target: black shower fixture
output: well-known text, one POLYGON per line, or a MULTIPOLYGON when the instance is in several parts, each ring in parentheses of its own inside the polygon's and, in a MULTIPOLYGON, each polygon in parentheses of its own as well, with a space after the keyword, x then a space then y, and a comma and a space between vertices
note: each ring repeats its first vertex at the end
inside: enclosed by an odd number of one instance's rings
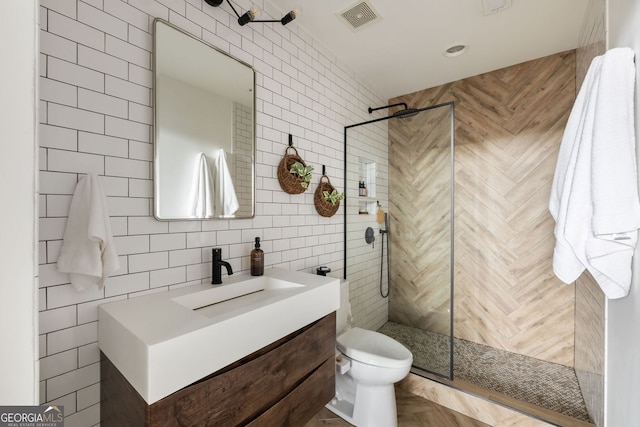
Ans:
POLYGON ((368 110, 369 114, 370 114, 374 111, 376 111, 382 109, 386 109, 398 106, 404 106, 405 110, 409 108, 408 107, 406 103, 402 102, 400 103, 398 103, 380 107, 374 108, 369 107, 368 110))
MULTIPOLYGON (((257 20, 255 19, 259 13, 258 9, 253 9, 248 11, 241 15, 238 12, 230 0, 226 0, 238 19, 238 23, 241 27, 249 23, 267 23, 280 22, 283 26, 286 25, 292 21, 300 14, 300 10, 293 10, 288 13, 278 20, 257 20)), ((205 0, 205 2, 211 6, 216 7, 220 6, 224 0, 205 0)))
POLYGON ((374 108, 368 107, 368 111, 370 115, 373 111, 376 111, 382 109, 386 109, 398 106, 403 106, 404 108, 403 110, 399 110, 393 113, 391 117, 401 117, 405 118, 412 117, 418 114, 419 110, 412 108, 408 108, 407 104, 403 102, 398 103, 380 107, 374 108))

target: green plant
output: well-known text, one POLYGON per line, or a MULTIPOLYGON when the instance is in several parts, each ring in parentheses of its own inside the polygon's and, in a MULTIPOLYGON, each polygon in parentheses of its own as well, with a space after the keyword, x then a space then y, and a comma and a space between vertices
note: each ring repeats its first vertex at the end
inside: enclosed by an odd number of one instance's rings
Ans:
POLYGON ((290 173, 298 176, 298 177, 302 178, 302 182, 300 184, 303 188, 307 189, 310 181, 311 181, 312 177, 313 166, 307 165, 309 166, 304 166, 301 162, 296 162, 291 166, 290 173))
POLYGON ((335 189, 330 193, 327 191, 323 191, 323 195, 324 199, 330 202, 334 205, 344 199, 344 194, 342 193, 338 193, 336 189, 335 189))

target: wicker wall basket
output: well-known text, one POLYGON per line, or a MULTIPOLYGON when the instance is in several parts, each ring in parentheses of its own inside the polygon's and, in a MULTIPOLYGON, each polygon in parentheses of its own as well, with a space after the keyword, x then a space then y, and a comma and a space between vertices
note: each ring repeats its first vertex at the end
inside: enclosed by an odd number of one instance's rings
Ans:
POLYGON ((330 217, 334 215, 337 211, 339 207, 340 203, 332 204, 331 202, 324 199, 323 192, 326 191, 330 193, 335 189, 331 184, 328 177, 324 174, 320 179, 318 186, 315 191, 314 196, 314 203, 316 211, 322 216, 326 217, 330 217), (326 179, 326 182, 323 180, 326 179))
POLYGON ((299 156, 297 150, 292 146, 288 146, 285 151, 285 155, 279 164, 277 171, 278 180, 281 187, 287 194, 299 194, 304 192, 307 189, 301 186, 304 179, 290 172, 292 166, 297 162, 299 162, 306 167, 306 164, 303 159, 299 156), (293 150, 296 154, 289 154, 289 149, 293 150))

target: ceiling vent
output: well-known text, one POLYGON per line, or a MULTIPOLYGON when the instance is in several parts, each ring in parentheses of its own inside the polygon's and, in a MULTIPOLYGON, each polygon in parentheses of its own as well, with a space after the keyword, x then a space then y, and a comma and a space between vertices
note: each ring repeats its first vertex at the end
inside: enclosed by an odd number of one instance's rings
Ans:
POLYGON ((380 20, 381 18, 368 0, 365 0, 357 3, 341 11, 337 14, 346 24, 350 28, 354 31, 360 30, 380 20))
POLYGON ((485 15, 493 14, 501 11, 511 6, 512 4, 512 0, 483 0, 483 11, 485 15))

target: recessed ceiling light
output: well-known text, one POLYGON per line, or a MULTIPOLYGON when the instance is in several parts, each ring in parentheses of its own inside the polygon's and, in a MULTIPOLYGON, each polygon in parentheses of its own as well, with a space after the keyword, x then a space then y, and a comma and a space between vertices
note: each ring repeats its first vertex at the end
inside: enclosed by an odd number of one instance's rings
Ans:
POLYGON ((483 10, 485 15, 488 15, 503 11, 503 10, 512 6, 512 0, 483 0, 483 10))
POLYGON ((467 51, 468 47, 465 45, 461 44, 457 44, 450 47, 446 49, 443 53, 444 56, 449 57, 453 57, 461 55, 467 51))

